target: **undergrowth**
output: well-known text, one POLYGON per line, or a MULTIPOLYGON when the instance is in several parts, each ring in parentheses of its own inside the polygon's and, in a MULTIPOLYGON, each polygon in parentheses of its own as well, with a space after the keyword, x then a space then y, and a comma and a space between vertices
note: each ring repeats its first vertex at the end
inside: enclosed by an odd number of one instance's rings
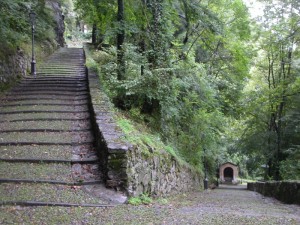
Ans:
MULTIPOLYGON (((177 150, 173 147, 171 143, 167 144, 162 140, 160 135, 158 132, 154 131, 144 122, 145 116, 140 114, 133 107, 130 111, 119 110, 115 108, 116 121, 118 126, 120 127, 125 135, 124 140, 136 146, 138 146, 144 156, 148 156, 156 154, 169 154, 176 159, 179 163, 188 167, 192 170, 198 172, 202 173, 201 169, 193 166, 188 163, 178 154, 177 150)), ((86 65, 89 69, 97 72, 105 93, 111 98, 114 94, 110 92, 109 87, 108 89, 109 84, 105 81, 101 75, 101 65, 110 61, 112 56, 104 51, 97 51, 93 49, 89 46, 85 44, 86 61, 86 65)))

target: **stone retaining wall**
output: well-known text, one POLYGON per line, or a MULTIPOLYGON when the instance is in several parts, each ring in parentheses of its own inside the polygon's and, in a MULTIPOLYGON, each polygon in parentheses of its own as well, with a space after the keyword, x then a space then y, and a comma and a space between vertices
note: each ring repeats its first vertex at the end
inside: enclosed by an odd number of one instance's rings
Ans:
POLYGON ((285 203, 292 204, 296 204, 300 205, 300 182, 296 182, 280 181, 277 182, 275 181, 271 182, 264 182, 248 183, 247 188, 248 190, 255 191, 269 197, 274 197, 279 200, 285 203))
POLYGON ((89 82, 89 86, 91 98, 91 111, 93 115, 93 123, 99 155, 102 161, 103 171, 105 178, 106 186, 123 190, 130 196, 138 196, 143 193, 147 193, 153 196, 164 196, 172 194, 185 192, 202 189, 202 181, 203 177, 198 173, 191 170, 188 166, 178 162, 172 155, 164 151, 159 154, 151 152, 151 148, 146 154, 137 147, 124 142, 121 138, 123 134, 116 124, 114 119, 113 108, 108 98, 101 89, 99 79, 96 73, 91 71, 87 71, 89 82))
POLYGON ((188 167, 188 166, 178 162, 171 154, 163 151, 158 154, 151 153, 151 148, 148 154, 143 153, 138 147, 134 146, 127 154, 128 159, 127 164, 127 172, 128 178, 127 185, 128 185, 127 189, 130 196, 137 196, 143 193, 148 193, 153 196, 166 196, 171 194, 175 194, 187 192, 194 190, 198 190, 202 189, 203 179, 201 175, 188 167))
POLYGON ((15 55, 9 56, 5 59, 4 60, 0 60, 0 83, 9 83, 14 80, 18 77, 26 76, 27 71, 30 69, 30 59, 27 55, 26 56, 22 50, 18 50, 18 51, 15 55))

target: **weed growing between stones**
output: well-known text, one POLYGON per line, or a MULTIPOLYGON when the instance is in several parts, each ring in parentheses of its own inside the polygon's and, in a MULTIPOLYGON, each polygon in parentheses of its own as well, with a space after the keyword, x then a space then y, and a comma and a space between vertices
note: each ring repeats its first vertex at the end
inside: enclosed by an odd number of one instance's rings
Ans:
POLYGON ((149 195, 144 193, 142 194, 138 197, 131 197, 128 201, 128 203, 132 205, 137 205, 135 206, 143 204, 146 205, 151 204, 153 201, 151 197, 149 197, 149 195))

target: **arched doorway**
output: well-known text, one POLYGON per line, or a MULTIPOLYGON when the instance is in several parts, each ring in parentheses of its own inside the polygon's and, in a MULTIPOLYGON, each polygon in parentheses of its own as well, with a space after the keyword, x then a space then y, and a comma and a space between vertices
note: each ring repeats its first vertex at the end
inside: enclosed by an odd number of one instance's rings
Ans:
POLYGON ((230 167, 226 167, 224 170, 224 178, 225 182, 232 182, 234 177, 233 176, 233 169, 230 167))

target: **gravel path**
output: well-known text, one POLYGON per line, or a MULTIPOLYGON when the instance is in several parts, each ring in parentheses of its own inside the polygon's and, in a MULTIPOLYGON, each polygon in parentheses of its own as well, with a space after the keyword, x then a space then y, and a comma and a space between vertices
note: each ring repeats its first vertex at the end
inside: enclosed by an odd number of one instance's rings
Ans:
POLYGON ((0 224, 70 224, 74 225, 91 224, 159 224, 181 224, 212 224, 233 225, 237 224, 246 225, 261 224, 280 225, 291 224, 295 225, 300 224, 300 207, 296 205, 286 205, 274 199, 263 196, 257 193, 245 190, 245 186, 221 186, 218 189, 185 194, 165 199, 156 199, 153 204, 140 206, 122 205, 112 208, 73 208, 51 207, 21 207, 7 206, 0 208, 0 224))

